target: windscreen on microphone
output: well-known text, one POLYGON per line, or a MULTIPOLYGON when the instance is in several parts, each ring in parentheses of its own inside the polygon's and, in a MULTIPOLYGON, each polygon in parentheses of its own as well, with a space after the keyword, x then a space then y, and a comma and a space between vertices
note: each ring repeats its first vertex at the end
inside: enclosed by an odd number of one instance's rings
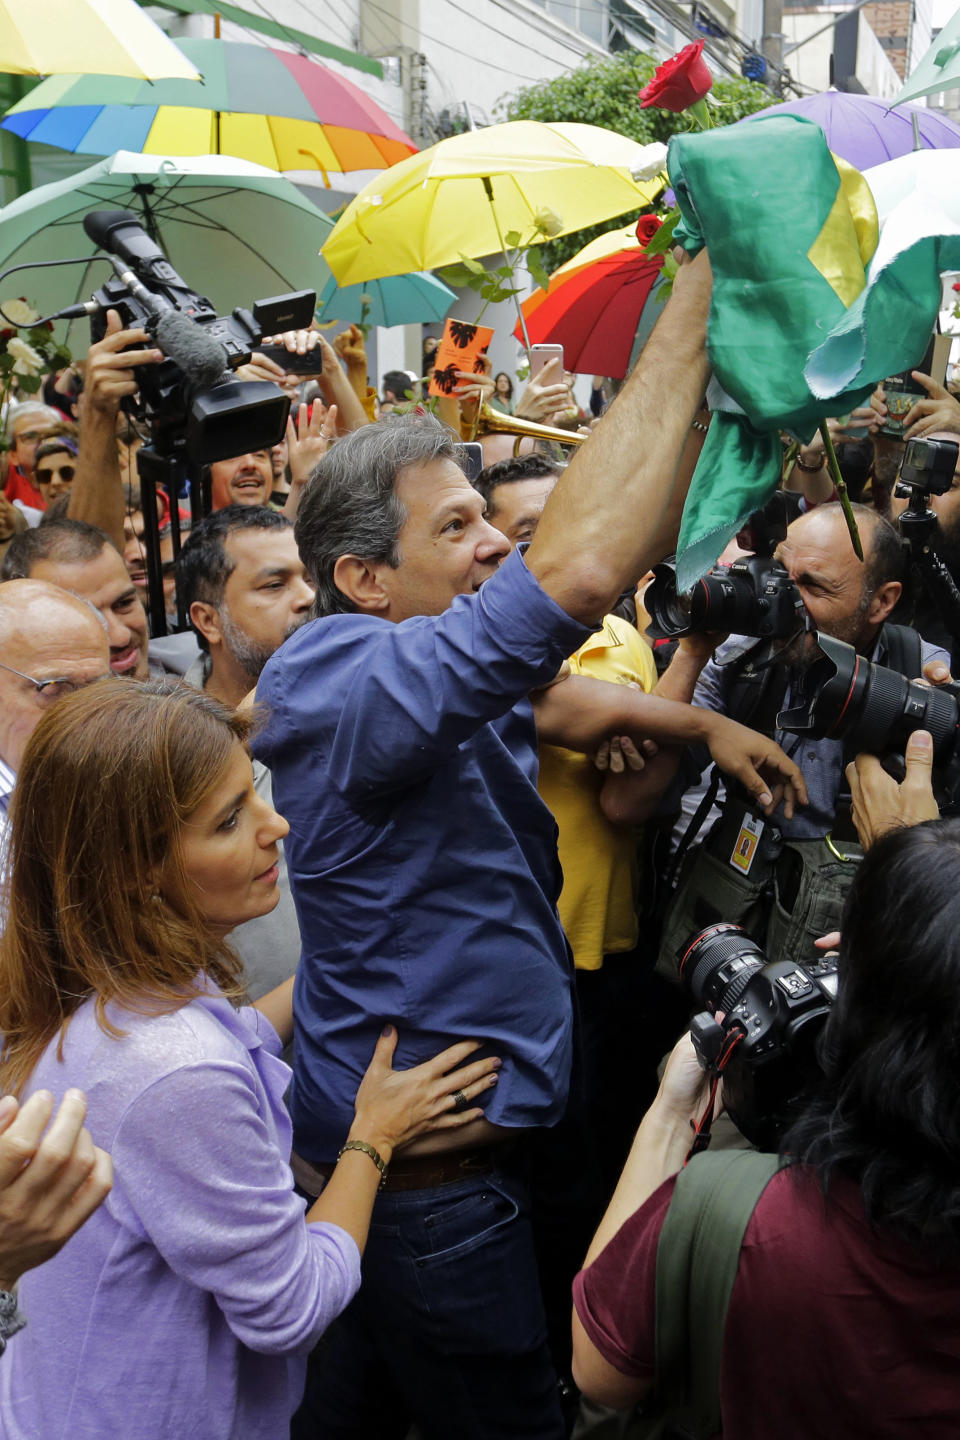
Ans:
POLYGON ((204 332, 204 328, 179 311, 171 309, 161 313, 154 329, 155 340, 159 348, 178 365, 188 380, 198 385, 212 385, 218 381, 227 367, 227 355, 223 345, 204 332))

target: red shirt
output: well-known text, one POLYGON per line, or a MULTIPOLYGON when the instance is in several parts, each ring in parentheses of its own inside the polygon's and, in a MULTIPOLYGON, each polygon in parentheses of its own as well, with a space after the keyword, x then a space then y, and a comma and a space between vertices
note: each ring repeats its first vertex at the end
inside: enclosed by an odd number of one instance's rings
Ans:
MULTIPOLYGON (((886 1232, 872 1231, 865 1220, 858 1187, 846 1180, 835 1183, 826 1201, 807 1171, 778 1173, 765 1190, 748 1225, 727 1318, 721 1368, 722 1440, 914 1440, 956 1440, 960 1434, 960 1273, 886 1232)), ((574 1302, 585 1331, 602 1356, 623 1375, 648 1378, 654 1371, 655 1274, 657 1241, 674 1187, 671 1179, 626 1223, 595 1262, 574 1280, 574 1302)))
POLYGON ((4 492, 6 500, 11 503, 18 499, 26 505, 42 511, 46 510, 46 502, 39 490, 34 487, 20 469, 15 464, 11 464, 9 468, 4 492))

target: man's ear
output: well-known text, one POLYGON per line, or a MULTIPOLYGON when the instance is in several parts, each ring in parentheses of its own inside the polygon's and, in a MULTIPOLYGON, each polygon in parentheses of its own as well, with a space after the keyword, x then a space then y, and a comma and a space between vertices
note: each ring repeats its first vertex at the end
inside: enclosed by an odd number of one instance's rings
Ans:
POLYGON ((871 598, 867 616, 870 623, 876 625, 882 624, 889 616, 900 599, 903 588, 901 582, 892 580, 885 583, 876 590, 871 598))
POLYGON ((389 607, 390 599, 381 582, 382 565, 351 554, 340 555, 336 562, 333 574, 334 584, 355 606, 358 611, 369 613, 381 613, 389 607))
POLYGON ((194 626, 210 645, 221 644, 222 638, 218 608, 207 602, 195 601, 190 606, 188 618, 194 626))

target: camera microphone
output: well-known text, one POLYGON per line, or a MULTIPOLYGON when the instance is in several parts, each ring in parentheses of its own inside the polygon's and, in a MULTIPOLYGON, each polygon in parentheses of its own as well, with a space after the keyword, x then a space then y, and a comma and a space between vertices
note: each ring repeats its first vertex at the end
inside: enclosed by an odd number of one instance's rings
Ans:
POLYGON ((222 344, 204 332, 202 327, 181 312, 172 309, 163 311, 153 329, 154 337, 159 348, 177 364, 189 381, 197 385, 207 386, 217 384, 227 368, 227 353, 222 344))

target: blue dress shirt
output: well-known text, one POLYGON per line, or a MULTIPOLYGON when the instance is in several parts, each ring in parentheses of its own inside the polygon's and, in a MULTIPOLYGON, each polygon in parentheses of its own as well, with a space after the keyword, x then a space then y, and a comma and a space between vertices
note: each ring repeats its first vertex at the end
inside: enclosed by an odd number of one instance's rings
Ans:
POLYGON ((267 663, 257 691, 269 717, 253 748, 272 771, 275 803, 292 827, 285 847, 304 949, 295 985, 295 1056, 291 1104, 297 1152, 314 1163, 334 1159, 352 1121, 354 1096, 384 1023, 393 1022, 400 1034, 396 1068, 417 1064, 460 1039, 476 1038, 504 1060, 499 1083, 484 1109, 489 1121, 508 1127, 546 1126, 559 1120, 567 1096, 572 1048, 572 964, 555 906, 561 883, 554 819, 537 794, 536 733, 528 691, 547 681, 592 632, 565 613, 540 587, 517 552, 473 595, 459 596, 445 613, 395 624, 363 613, 324 617, 301 628, 267 663))

